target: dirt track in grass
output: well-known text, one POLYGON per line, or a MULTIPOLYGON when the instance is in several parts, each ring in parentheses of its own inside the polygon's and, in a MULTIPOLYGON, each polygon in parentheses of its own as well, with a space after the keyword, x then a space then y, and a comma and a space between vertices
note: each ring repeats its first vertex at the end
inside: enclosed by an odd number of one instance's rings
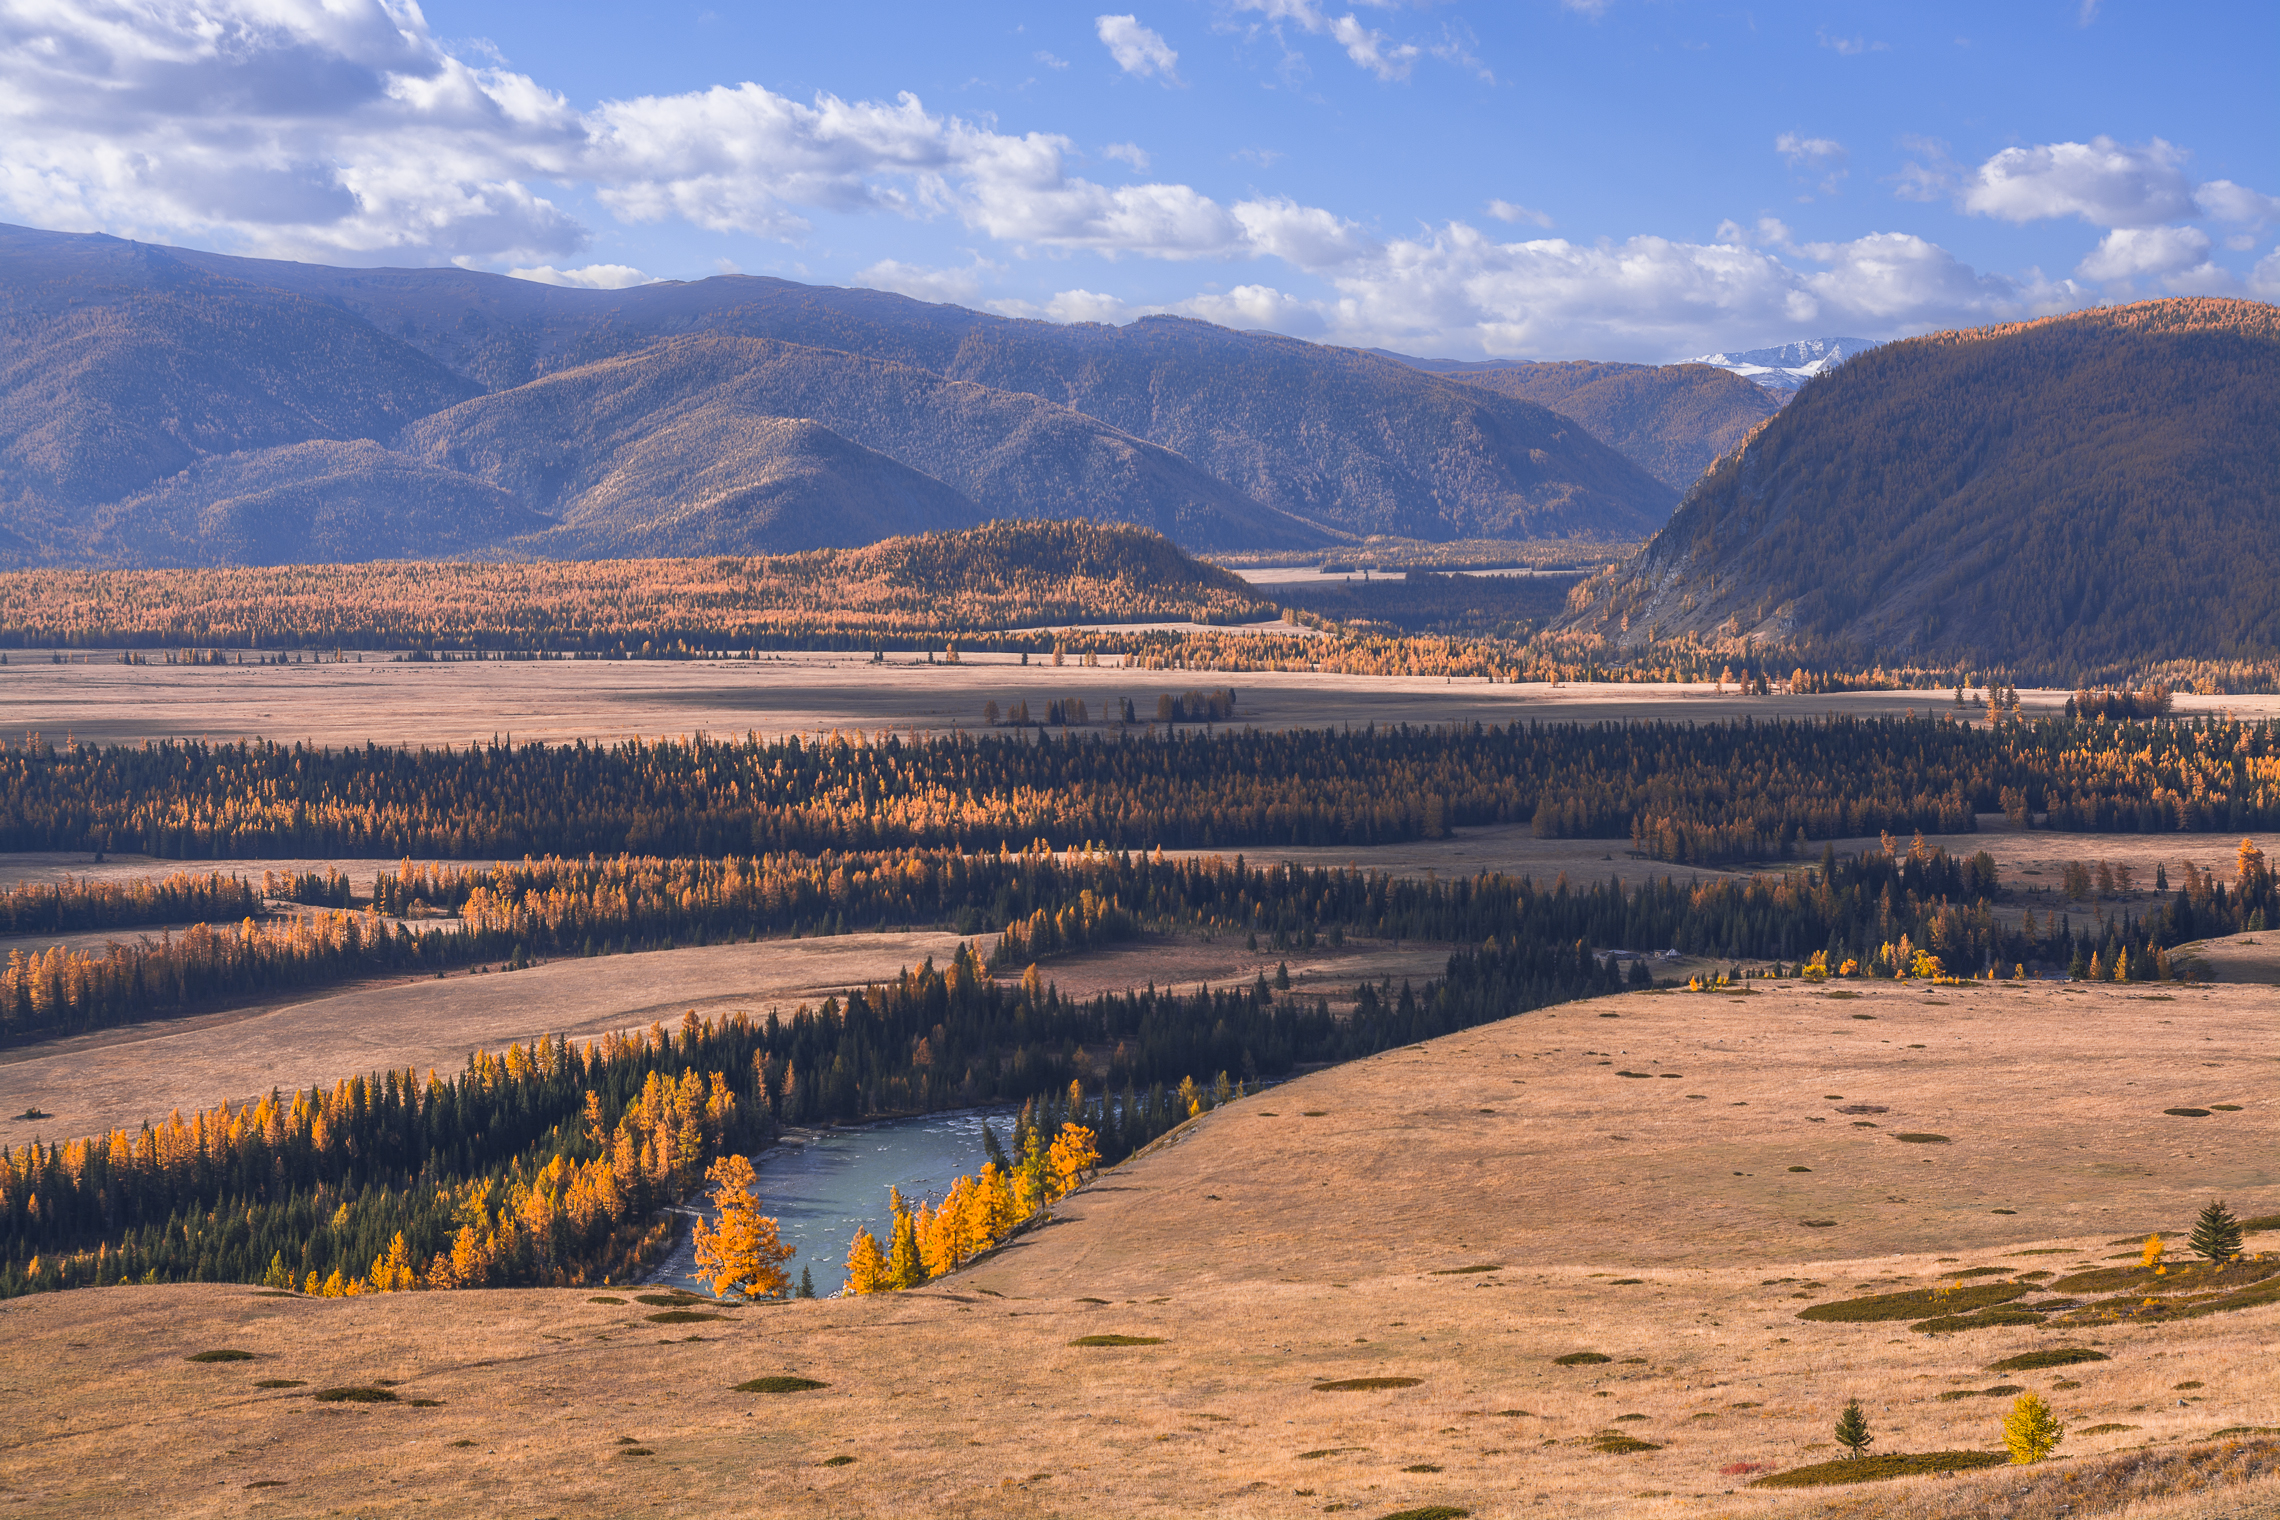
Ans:
MULTIPOLYGON (((1212 1113, 1075 1196, 1052 1225, 922 1293, 734 1310, 725 1322, 661 1328, 583 1288, 299 1301, 223 1286, 95 1289, 1 1305, 0 1382, 40 1394, 0 1449, 0 1480, 27 1516, 121 1510, 175 1515, 739 1513, 820 1517, 1362 1516, 1443 1503, 1479 1516, 1804 1517, 1833 1512, 1895 1520, 1991 1514, 2057 1468, 1786 1494, 1746 1490, 1740 1462, 1784 1468, 1835 1456, 1827 1429, 1847 1397, 1863 1399, 1882 1452, 1996 1448, 2005 1398, 1938 1396, 2010 1383, 2043 1392, 2070 1427, 2067 1460, 2268 1423, 2279 1306, 2154 1326, 2015 1327, 1927 1337, 1897 1323, 1801 1323, 1806 1303, 1938 1284, 1973 1266, 2060 1272, 2125 1253, 2148 1228, 2173 1235, 2211 1195, 2247 1216, 2280 1212, 2280 1006, 2253 988, 2147 994, 2124 988, 1862 986, 1851 1000, 1763 984, 1752 996, 1653 994, 1554 1008, 1303 1078, 1212 1113), (382 1379, 436 1407, 316 1405, 309 1390, 382 1379), (2095 1347, 2109 1361, 2026 1373, 1990 1371, 1997 1359, 2058 1345, 2095 1347), (733 1384, 789 1372, 829 1385, 802 1395, 740 1395, 733 1384), (1316 1393, 1319 1381, 1416 1377, 1406 1389, 1316 1393), (1621 1457, 1591 1449, 1611 1429, 1661 1448, 1621 1457), (182 1357, 219 1346, 255 1352, 252 1363, 192 1365, 182 1357), (1161 1337, 1161 1345, 1081 1348, 1069 1342, 1094 1334, 1161 1337), (2174 1119, 2164 1107, 2237 1101, 2240 1111, 2174 1119), (1939 1147, 1897 1143, 1900 1129, 1948 1134, 1939 1147), (1588 1349, 1610 1361, 1562 1368, 1553 1359, 1588 1349)), ((2271 1485, 2181 1497, 2145 1513, 2208 1520, 2272 1496, 2271 1485)))

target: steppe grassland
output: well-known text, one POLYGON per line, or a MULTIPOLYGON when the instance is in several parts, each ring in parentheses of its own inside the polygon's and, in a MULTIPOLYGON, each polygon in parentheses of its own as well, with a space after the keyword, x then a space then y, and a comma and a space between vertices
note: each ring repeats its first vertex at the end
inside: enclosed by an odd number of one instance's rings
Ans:
MULTIPOLYGON (((0 1476, 28 1514, 82 1514, 104 1503, 169 1514, 710 1511, 796 1515, 1301 1515, 1453 1504, 1479 1515, 1808 1516, 1863 1499, 1882 1515, 1962 1516, 2018 1475, 1908 1480, 1871 1490, 1747 1491, 1722 1466, 1823 1460, 1836 1408, 1860 1396, 1885 1452, 1995 1447, 2004 1399, 1937 1396, 2007 1382, 2043 1391, 2073 1429, 2069 1458, 2266 1422, 2280 1307, 2151 1326, 2005 1328, 1928 1338, 1894 1323, 1801 1323, 1805 1303, 1936 1284, 1976 1265, 2060 1272, 2122 1254, 2149 1228, 2173 1235, 2211 1195, 2248 1217, 2280 1211, 2273 1079, 2280 1009, 2251 989, 2176 990, 2162 1003, 2127 988, 1860 986, 1849 1000, 1791 983, 1736 996, 1648 994, 1562 1006, 1309 1076, 1218 1110, 1076 1195, 1053 1224, 920 1293, 731 1311, 720 1322, 659 1328, 622 1292, 519 1291, 303 1301, 232 1287, 117 1288, 11 1302, 0 1358, 9 1385, 42 1388, 42 1415, 0 1453, 0 1476), (1995 1360, 2054 1345, 2095 1345, 2111 1361, 2039 1372, 1991 1373, 1995 1360), (308 1390, 397 1379, 396 1405, 315 1405, 308 1390), (789 1372, 830 1385, 797 1395, 739 1395, 734 1383, 789 1372), (1315 1393, 1316 1381, 1414 1376, 1404 1390, 1315 1393), (1661 1449, 1620 1457, 1589 1449, 1602 1430, 1632 1433, 1661 1449), (224 1346, 256 1353, 254 1363, 193 1365, 181 1357, 224 1346), (1073 1348, 1092 1333, 1163 1338, 1156 1346, 1073 1348), (1944 1133, 1946 1145, 1899 1144, 1901 1130, 1944 1133), (1553 1358, 1585 1349, 1611 1361, 1563 1368, 1553 1358), (2192 1120, 2163 1108, 2242 1104, 2192 1120)), ((2221 1514, 2263 1489, 2222 1491, 2157 1513, 2221 1514)))
MULTIPOLYGON (((147 738, 258 738, 329 745, 467 745, 502 737, 551 743, 710 733, 980 729, 985 702, 1083 696, 1097 719, 1102 698, 1131 697, 1146 719, 1158 694, 1232 685, 1240 695, 1236 724, 1276 729, 1352 725, 1666 718, 1697 721, 1953 710, 1943 693, 1912 691, 1745 698, 1709 684, 1521 683, 1281 672, 1155 671, 1033 661, 1024 668, 1015 656, 966 655, 954 666, 898 653, 875 665, 865 655, 768 654, 755 661, 627 662, 575 661, 393 664, 368 654, 365 663, 219 667, 15 662, 0 670, 0 734, 40 733, 52 741, 139 742, 147 738)), ((2280 711, 2280 697, 2179 698, 2179 711, 2262 716, 2280 711)), ((2031 711, 2056 710, 2068 693, 2029 691, 2022 698, 2031 711)))

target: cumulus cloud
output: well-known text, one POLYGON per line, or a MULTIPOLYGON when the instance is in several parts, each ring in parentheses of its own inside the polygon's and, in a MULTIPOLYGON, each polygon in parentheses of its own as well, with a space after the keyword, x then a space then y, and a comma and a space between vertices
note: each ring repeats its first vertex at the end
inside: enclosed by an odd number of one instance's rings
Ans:
POLYGON ((0 9, 0 208, 25 223, 187 238, 253 252, 333 259, 406 255, 568 270, 588 231, 544 192, 554 185, 578 185, 625 222, 677 219, 711 230, 798 241, 815 211, 946 217, 1007 242, 1169 258, 1257 256, 1269 242, 1339 259, 1338 219, 1269 200, 1229 208, 1185 184, 1099 185, 1072 171, 1073 144, 1055 133, 1010 134, 929 109, 908 93, 889 101, 793 100, 751 83, 615 100, 582 111, 525 75, 462 63, 433 39, 418 11, 390 0, 162 0, 128 18, 68 7, 0 9))
POLYGON ((2192 216, 2197 211, 2184 169, 2186 154, 2157 137, 2143 147, 2130 147, 2100 135, 2087 143, 2070 142, 2006 149, 1989 158, 1962 184, 1960 201, 1965 210, 2017 223, 2074 216, 2101 228, 2142 227, 2192 216))
POLYGON ((511 277, 538 283, 571 288, 602 290, 624 289, 658 281, 640 269, 625 265, 597 263, 574 269, 559 269, 548 265, 526 268, 510 268, 507 272, 511 277))
POLYGON ((2280 246, 2276 248, 2254 266, 2247 283, 2250 291, 2261 298, 2270 301, 2280 301, 2280 246))
POLYGON ((2085 279, 2108 282, 2199 274, 2208 263, 2212 240, 2200 229, 2188 226, 2114 228, 2078 266, 2075 273, 2085 279))
POLYGON ((1103 15, 1096 17, 1096 33, 1123 72, 1144 78, 1159 78, 1168 85, 1178 83, 1176 69, 1178 54, 1160 34, 1139 23, 1135 15, 1103 15))
POLYGON ((1100 150, 1104 157, 1126 163, 1137 172, 1145 172, 1150 166, 1150 155, 1135 143, 1110 143, 1100 150))
POLYGON ((983 289, 983 276, 998 267, 977 259, 971 267, 936 269, 886 258, 857 273, 852 281, 856 286, 889 291, 932 303, 971 305, 983 289))
POLYGON ((2196 199, 2205 213, 2219 220, 2260 226, 2280 219, 2280 198, 2261 193, 2227 180, 2218 180, 2203 183, 2196 192, 2196 199))

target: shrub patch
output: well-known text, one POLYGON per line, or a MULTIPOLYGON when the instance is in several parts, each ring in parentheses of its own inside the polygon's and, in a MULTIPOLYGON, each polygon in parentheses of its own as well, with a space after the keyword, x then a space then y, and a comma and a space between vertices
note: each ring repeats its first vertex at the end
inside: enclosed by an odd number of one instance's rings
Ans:
POLYGON ((302 1387, 307 1385, 305 1380, 275 1378, 257 1381, 253 1386, 259 1389, 276 1389, 302 1387))
POLYGON ((1448 1269, 1433 1269, 1428 1275, 1458 1275, 1493 1272, 1502 1270, 1501 1264, 1475 1264, 1448 1269))
POLYGON ((1387 1514, 1380 1520, 1464 1520, 1472 1514, 1469 1510, 1445 1505, 1434 1505, 1408 1509, 1387 1514))
POLYGON ((723 1322, 727 1316, 686 1310, 670 1310, 645 1316, 648 1322, 665 1325, 672 1325, 711 1322, 723 1322))
POLYGON ((1609 1355, 1591 1351, 1581 1351, 1563 1355, 1553 1359, 1555 1365, 1568 1366, 1604 1364, 1614 1360, 1609 1355))
POLYGON ((2111 1359, 2108 1354, 2086 1348, 2054 1348, 2017 1355, 1991 1364, 1987 1370, 2002 1372, 2032 1370, 2107 1361, 2111 1359))
POLYGON ((1395 1376, 1391 1377, 1367 1377, 1318 1382, 1313 1385, 1313 1391, 1372 1391, 1407 1388, 1420 1385, 1424 1381, 1420 1378, 1395 1376))
POLYGON ((842 1453, 823 1460, 817 1465, 825 1467, 841 1467, 854 1464, 858 1459, 853 1455, 842 1453))
POLYGON ((2182 1107, 2174 1107, 2163 1110, 2166 1115, 2181 1117, 2205 1117, 2210 1116, 2211 1110, 2202 1108, 2182 1107))
POLYGON ((1619 1433, 1608 1433, 1590 1442, 1592 1449, 1604 1454, 1630 1454, 1660 1450, 1662 1446, 1619 1433))
POLYGON ((1911 1454, 1889 1454, 1857 1458, 1840 1458, 1755 1479, 1751 1486, 1766 1488, 1798 1488, 1872 1482, 1908 1476, 2008 1465, 2009 1458, 2001 1453, 1974 1451, 1949 1451, 1911 1454))
POLYGON ((235 1349, 215 1349, 185 1356, 184 1361, 195 1363, 226 1363, 248 1361, 256 1359, 253 1353, 235 1349))
POLYGON ((1915 1320, 1934 1310, 1969 1311, 2006 1303, 2033 1290, 2027 1285, 2007 1283, 1988 1283, 1954 1289, 1942 1294, 1932 1289, 1918 1289, 1812 1305, 1798 1312, 1799 1319, 1820 1322, 1865 1322, 1915 1320))
POLYGON ((1916 1132, 1902 1132, 1895 1134, 1894 1138, 1901 1143, 1922 1144, 1951 1144, 1950 1137, 1934 1133, 1916 1132))
POLYGON ((387 1388, 372 1386, 343 1386, 320 1390, 312 1396, 315 1401, 322 1403, 392 1403, 398 1401, 398 1396, 387 1388))
POLYGON ((1081 1336, 1067 1343, 1073 1347, 1122 1347, 1164 1344, 1164 1337, 1146 1337, 1115 1334, 1081 1336))
POLYGON ((804 1377, 788 1375, 770 1375, 752 1379, 734 1386, 733 1391, 752 1393, 786 1393, 806 1391, 828 1387, 828 1383, 804 1377))

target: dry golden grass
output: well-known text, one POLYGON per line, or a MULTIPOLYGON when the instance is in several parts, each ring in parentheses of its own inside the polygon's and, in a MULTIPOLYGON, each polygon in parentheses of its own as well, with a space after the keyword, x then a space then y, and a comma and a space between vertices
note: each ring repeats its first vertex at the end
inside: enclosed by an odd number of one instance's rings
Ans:
MULTIPOLYGON (((708 733, 979 728, 984 702, 1083 696, 1096 714, 1103 699, 1129 695, 1146 714, 1157 693, 1232 684, 1242 696, 1236 722, 1265 728, 1521 720, 1808 718, 1946 710, 1938 693, 1881 692, 1747 698, 1706 685, 1456 683, 1444 678, 1124 670, 1109 655, 1095 668, 968 654, 954 667, 899 653, 880 666, 859 655, 781 654, 750 662, 371 663, 207 667, 37 663, 19 652, 0 673, 0 732, 117 743, 169 737, 264 738, 332 745, 489 742, 496 735, 551 742, 708 733)), ((2262 717, 2280 713, 2280 697, 2180 698, 2178 709, 2262 717)), ((2026 692, 2030 709, 2056 710, 2068 692, 2026 692)), ((1277 622, 1268 638, 1293 632, 1277 622)))
MULTIPOLYGON (((1217 1111, 1076 1195, 1053 1223, 934 1288, 898 1297, 748 1308, 686 1341, 583 1289, 308 1301, 219 1286, 92 1290, 7 1303, 0 1377, 36 1394, 0 1448, 0 1482, 27 1513, 554 1515, 671 1512, 831 1516, 1375 1516, 1433 1502, 1500 1516, 2057 1516, 2009 1497, 2099 1454, 2268 1421, 2280 1307, 2156 1326, 2000 1329, 1929 1338, 1898 1324, 1801 1323, 1805 1303, 1924 1285, 1975 1265, 2054 1270, 2112 1255, 2150 1227, 2173 1233, 2213 1194, 2246 1216, 2280 1211, 2273 1068, 2280 1009, 2250 989, 2217 989, 2148 1005, 2122 989, 1885 986, 1833 1001, 1796 985, 1733 997, 1657 994, 1558 1008, 1313 1075, 1217 1111), (1828 1428, 1847 1396, 1864 1400, 1882 1451, 1991 1448, 2005 1400, 1937 1398, 2006 1382, 2042 1391, 2077 1432, 2105 1422, 2135 1429, 2070 1439, 2054 1468, 1794 1493, 1748 1491, 1734 1463, 1791 1466, 1835 1456, 1828 1428), (2021 1374, 1985 1370, 2018 1351, 2094 1343, 2111 1361, 2021 1374), (395 1379, 395 1405, 316 1405, 303 1392, 395 1379), (735 1383, 788 1373, 829 1385, 789 1396, 735 1393, 735 1383), (2160 1113, 2187 1098, 2242 1102, 2241 1112, 2188 1121, 2160 1113), (215 1345, 247 1349, 262 1361, 205 1367, 180 1358, 215 1345), (1314 1392, 1316 1382, 1415 1376, 1412 1388, 1314 1392), (1590 1444, 1610 1429, 1661 1449, 1610 1457, 1590 1444), (1160 1346, 1072 1347, 1091 1334, 1163 1337, 1160 1346), (1946 1147, 1897 1145, 1899 1129, 1948 1133, 1946 1147), (1612 1361, 1560 1367, 1579 1349, 1612 1361)), ((2273 1493, 2269 1483, 2132 1512, 2198 1520, 2273 1493)))

